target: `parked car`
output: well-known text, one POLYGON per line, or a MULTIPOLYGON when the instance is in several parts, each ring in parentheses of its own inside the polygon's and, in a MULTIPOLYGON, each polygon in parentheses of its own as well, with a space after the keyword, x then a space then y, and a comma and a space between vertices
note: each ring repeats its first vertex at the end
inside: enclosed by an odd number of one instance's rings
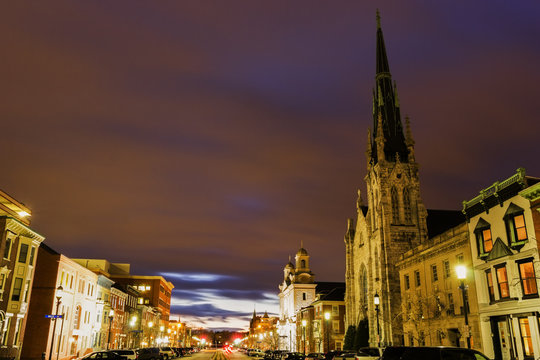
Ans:
POLYGON ((248 350, 248 356, 255 357, 264 357, 265 353, 262 351, 258 349, 250 349, 252 350, 248 350))
POLYGON ((334 356, 333 359, 334 360, 356 360, 357 353, 353 352, 345 352, 334 356))
POLYGON ((324 354, 326 360, 333 360, 333 359, 336 355, 340 355, 340 354, 344 353, 344 351, 338 350, 332 350, 324 354))
POLYGON ((472 349, 452 347, 441 346, 439 347, 386 347, 380 360, 489 360, 489 358, 480 352, 472 349))
POLYGON ((142 348, 138 350, 137 360, 162 360, 163 358, 162 354, 160 352, 159 348, 153 347, 149 348, 142 348))
POLYGON ((168 360, 173 358, 176 357, 176 353, 174 351, 171 347, 160 347, 159 349, 161 354, 163 355, 163 359, 168 360))
POLYGON ((137 358, 137 354, 136 350, 122 349, 117 349, 115 350, 108 350, 108 352, 112 352, 124 357, 128 360, 136 360, 137 358))
POLYGON ((383 353, 384 349, 385 348, 375 347, 364 347, 359 349, 359 353, 357 355, 356 360, 375 360, 380 359, 383 353))
POLYGON ((105 359, 112 360, 126 360, 126 357, 120 355, 115 353, 116 352, 104 351, 97 351, 88 354, 82 357, 81 360, 105 359))
POLYGON ((291 352, 286 354, 285 360, 304 360, 305 356, 303 353, 297 352, 291 352))
POLYGON ((323 353, 310 353, 306 356, 305 360, 324 360, 325 358, 325 354, 323 353))

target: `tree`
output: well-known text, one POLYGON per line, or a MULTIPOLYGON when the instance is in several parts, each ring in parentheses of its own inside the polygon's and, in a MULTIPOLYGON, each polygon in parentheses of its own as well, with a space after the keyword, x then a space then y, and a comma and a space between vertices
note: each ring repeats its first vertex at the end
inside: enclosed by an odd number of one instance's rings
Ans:
POLYGON ((370 346, 369 345, 369 331, 368 320, 364 319, 359 322, 359 323, 355 333, 354 342, 352 350, 356 351, 362 347, 370 346))
POLYGON ((350 325, 347 330, 346 334, 345 335, 343 349, 346 350, 355 350, 354 347, 354 343, 356 331, 356 327, 352 325, 350 325))

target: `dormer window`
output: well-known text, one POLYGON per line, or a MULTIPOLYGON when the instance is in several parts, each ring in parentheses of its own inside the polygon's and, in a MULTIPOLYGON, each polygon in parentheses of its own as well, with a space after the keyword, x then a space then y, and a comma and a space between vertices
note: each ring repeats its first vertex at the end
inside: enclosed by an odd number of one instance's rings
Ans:
POLYGON ((490 224, 481 218, 480 219, 474 231, 476 239, 478 253, 478 257, 482 258, 486 257, 493 248, 493 244, 490 224))
POLYGON ((528 239, 524 217, 524 210, 515 204, 511 203, 508 208, 506 212, 504 217, 506 228, 507 235, 508 239, 508 245, 513 248, 521 248, 525 244, 528 239))

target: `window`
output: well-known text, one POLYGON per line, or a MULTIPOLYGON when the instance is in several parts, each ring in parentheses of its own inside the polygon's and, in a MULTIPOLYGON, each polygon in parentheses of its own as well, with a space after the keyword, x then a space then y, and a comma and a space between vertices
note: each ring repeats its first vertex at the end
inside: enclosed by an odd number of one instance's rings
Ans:
POLYGON ((529 322, 528 318, 519 318, 519 324, 523 348, 524 355, 527 357, 533 357, 534 354, 533 349, 532 340, 529 322))
POLYGON ((25 289, 24 302, 28 302, 28 297, 30 290, 30 280, 27 280, 25 289))
POLYGON ((21 293, 23 280, 24 279, 16 277, 18 278, 15 278, 13 290, 11 300, 14 301, 19 301, 21 293))
POLYGON ((414 273, 415 279, 415 283, 416 287, 419 287, 421 284, 420 277, 420 273, 419 271, 415 271, 414 273))
POLYGON ((5 275, 3 272, 1 275, 0 273, 0 290, 3 290, 4 285, 5 275))
POLYGON ((145 286, 145 290, 147 291, 151 290, 151 287, 149 286, 145 286))
POLYGON ((34 247, 31 248, 30 259, 29 264, 33 266, 34 265, 34 261, 36 248, 34 247))
POLYGON ((524 210, 515 204, 511 203, 508 208, 506 212, 504 217, 506 229, 508 240, 509 245, 512 247, 518 246, 519 247, 523 245, 527 240, 527 234, 524 217, 524 210))
POLYGON ((301 268, 306 268, 306 261, 305 260, 301 260, 301 268))
POLYGON ((524 297, 525 296, 538 295, 536 279, 534 269, 533 258, 524 261, 518 262, 519 271, 521 284, 524 297))
POLYGON ((449 278, 451 274, 450 267, 450 262, 447 260, 446 259, 443 263, 444 273, 445 278, 449 278))
POLYGON ((476 239, 478 255, 480 257, 485 257, 491 251, 493 246, 492 237, 490 226, 484 219, 480 218, 474 232, 476 239))
POLYGON ((332 315, 337 316, 339 315, 339 307, 337 305, 333 305, 332 308, 332 315))
POLYGON ((432 281, 434 282, 438 281, 437 266, 438 265, 435 264, 431 265, 432 275, 432 281))
POLYGON ((404 278, 404 285, 406 290, 410 289, 410 282, 409 275, 405 275, 404 278))
POLYGON ((9 259, 10 255, 11 247, 12 243, 12 239, 10 238, 6 238, 6 243, 5 247, 4 256, 5 259, 9 259))
POLYGON ((2 339, 1 344, 3 345, 7 345, 9 332, 8 329, 10 328, 11 324, 12 317, 7 317, 7 318, 4 322, 4 326, 2 329, 2 339))
POLYGON ((409 192, 407 188, 405 188, 403 192, 403 205, 404 209, 405 223, 407 224, 411 224, 412 222, 412 215, 410 199, 409 192))
POLYGON ((508 279, 506 269, 506 267, 503 263, 503 265, 495 268, 500 297, 501 299, 505 299, 510 297, 508 279))
POLYGON ((459 264, 463 264, 463 260, 464 260, 463 254, 458 254, 456 257, 457 263, 459 264))
POLYGON ((74 317, 73 316, 74 324, 74 329, 80 329, 81 311, 81 307, 79 306, 77 306, 75 310, 74 317))
POLYGON ((18 262, 22 263, 26 263, 27 258, 28 254, 29 246, 26 244, 22 243, 20 247, 18 262))
POLYGON ((340 329, 339 324, 340 326, 339 320, 333 320, 332 323, 332 328, 334 333, 339 333, 340 331, 340 329))
POLYGON ((448 310, 449 314, 455 314, 454 306, 454 302, 453 295, 452 293, 448 293, 448 297, 447 295, 448 301, 448 310))
POLYGON ((397 191, 395 187, 392 187, 391 190, 392 213, 392 220, 393 224, 398 224, 400 223, 399 218, 399 203, 397 191))
POLYGON ((493 282, 491 270, 486 270, 486 276, 488 291, 490 302, 492 302, 495 300, 493 282))
POLYGON ((306 300, 306 293, 302 293, 302 300, 306 300))

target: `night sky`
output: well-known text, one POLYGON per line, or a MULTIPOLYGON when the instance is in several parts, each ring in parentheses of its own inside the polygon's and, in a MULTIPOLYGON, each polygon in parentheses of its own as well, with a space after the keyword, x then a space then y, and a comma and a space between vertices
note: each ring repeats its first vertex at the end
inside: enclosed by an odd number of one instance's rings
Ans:
POLYGON ((4 2, 1 6, 0 108, 2 163, 0 188, 33 209, 32 226, 52 248, 71 257, 105 258, 115 262, 130 262, 134 274, 163 274, 175 284, 172 311, 195 326, 246 328, 253 310, 278 312, 278 289, 289 255, 294 256, 303 241, 318 281, 344 281, 345 259, 343 239, 347 217, 355 217, 357 189, 365 189, 367 127, 372 125, 371 91, 375 74, 375 10, 379 6, 392 76, 397 81, 402 115, 409 114, 421 172, 422 196, 427 209, 461 209, 461 201, 472 198, 483 188, 512 175, 518 167, 526 167, 528 175, 539 176, 540 88, 540 3, 536 1, 205 1, 67 1, 4 2))

